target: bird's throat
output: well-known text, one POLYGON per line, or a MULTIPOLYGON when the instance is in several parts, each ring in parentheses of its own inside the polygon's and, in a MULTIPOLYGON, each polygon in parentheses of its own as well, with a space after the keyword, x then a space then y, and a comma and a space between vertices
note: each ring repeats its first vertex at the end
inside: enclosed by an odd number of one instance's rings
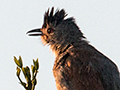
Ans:
POLYGON ((52 49, 52 51, 55 55, 55 57, 56 57, 62 53, 66 52, 72 45, 70 44, 63 45, 59 45, 55 44, 57 45, 54 44, 50 46, 50 49, 52 49))

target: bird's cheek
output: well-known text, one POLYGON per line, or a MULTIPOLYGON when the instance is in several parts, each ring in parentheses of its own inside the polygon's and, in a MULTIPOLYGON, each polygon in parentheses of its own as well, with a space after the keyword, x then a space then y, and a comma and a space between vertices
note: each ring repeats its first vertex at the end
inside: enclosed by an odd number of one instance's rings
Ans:
POLYGON ((42 37, 41 35, 41 39, 43 43, 43 44, 47 44, 48 42, 48 36, 47 35, 43 35, 42 37))

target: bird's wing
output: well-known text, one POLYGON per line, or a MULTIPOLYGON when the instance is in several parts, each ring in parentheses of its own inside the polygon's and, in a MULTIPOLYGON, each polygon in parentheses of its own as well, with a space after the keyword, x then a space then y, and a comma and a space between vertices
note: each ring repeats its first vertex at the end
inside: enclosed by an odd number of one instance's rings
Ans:
POLYGON ((98 61, 98 64, 97 65, 101 64, 103 65, 100 65, 99 70, 100 71, 96 70, 96 71, 100 73, 100 77, 104 88, 106 89, 104 90, 120 90, 120 77, 118 69, 116 65, 108 58, 102 54, 100 52, 101 56, 102 57, 96 58, 98 57, 94 58, 98 61))
MULTIPOLYGON (((119 72, 116 65, 108 58, 93 47, 90 45, 86 47, 84 47, 81 49, 73 49, 74 54, 77 54, 72 56, 76 56, 77 58, 76 57, 75 62, 79 64, 79 69, 81 65, 82 69, 84 70, 80 72, 86 73, 87 76, 84 75, 83 73, 83 75, 88 78, 86 79, 89 80, 89 79, 96 83, 95 85, 100 85, 100 87, 102 87, 106 90, 120 90, 120 79, 119 72), (87 74, 86 67, 88 71, 88 72, 87 74), (79 63, 81 62, 82 64, 79 63), (78 61, 77 59, 78 57, 78 61)), ((73 54, 72 52, 71 56, 73 54)), ((80 76, 81 78, 81 73, 80 76)), ((101 88, 100 90, 102 90, 101 88)))
POLYGON ((115 64, 110 60, 91 46, 90 46, 86 48, 73 48, 59 56, 59 58, 56 58, 56 61, 54 65, 53 71, 56 82, 57 88, 59 90, 120 90, 120 82, 119 73, 115 64))
POLYGON ((82 62, 76 57, 69 54, 71 53, 69 53, 65 54, 61 59, 60 57, 59 62, 56 62, 57 64, 53 66, 56 66, 56 68, 54 67, 53 71, 56 83, 57 89, 60 90, 106 90, 103 87, 102 82, 101 84, 101 80, 99 76, 99 73, 97 73, 91 64, 91 63, 82 62))

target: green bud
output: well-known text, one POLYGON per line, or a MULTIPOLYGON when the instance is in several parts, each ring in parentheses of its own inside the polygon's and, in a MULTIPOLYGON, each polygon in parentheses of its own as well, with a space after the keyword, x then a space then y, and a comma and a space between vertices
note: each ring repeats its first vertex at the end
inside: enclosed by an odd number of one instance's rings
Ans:
POLYGON ((21 71, 19 67, 17 67, 17 73, 16 73, 19 78, 19 76, 21 71))
POLYGON ((33 59, 33 62, 36 70, 40 69, 39 68, 39 66, 38 57, 36 61, 33 59))
POLYGON ((27 65, 25 69, 27 78, 30 80, 31 78, 30 70, 28 66, 27 65))
POLYGON ((37 57, 36 63, 37 69, 36 67, 37 71, 39 68, 39 64, 38 59, 37 57))
POLYGON ((22 67, 22 70, 25 77, 26 79, 26 74, 25 67, 22 67))
POLYGON ((32 64, 31 67, 31 68, 33 75, 35 71, 35 68, 32 64))
POLYGON ((23 66, 21 57, 20 56, 18 61, 17 59, 14 55, 14 60, 18 67, 22 68, 22 66, 23 66))
POLYGON ((23 64, 21 56, 19 56, 19 62, 21 69, 23 65, 23 64))

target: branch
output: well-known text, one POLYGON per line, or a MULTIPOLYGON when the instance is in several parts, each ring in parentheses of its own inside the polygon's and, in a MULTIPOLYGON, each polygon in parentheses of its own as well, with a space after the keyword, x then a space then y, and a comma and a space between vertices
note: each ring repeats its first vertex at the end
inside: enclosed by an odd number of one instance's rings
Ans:
POLYGON ((37 83, 37 81, 36 77, 38 72, 39 67, 39 63, 37 58, 36 62, 33 58, 33 65, 31 65, 31 68, 32 74, 31 76, 30 69, 28 66, 24 67, 23 68, 23 64, 21 56, 20 55, 18 60, 14 55, 14 60, 17 66, 17 67, 16 71, 17 70, 16 74, 19 80, 21 85, 26 89, 24 90, 34 90, 37 83), (20 75, 21 71, 22 71, 27 83, 26 83, 21 80, 20 75), (32 75, 32 79, 31 77, 32 75))

